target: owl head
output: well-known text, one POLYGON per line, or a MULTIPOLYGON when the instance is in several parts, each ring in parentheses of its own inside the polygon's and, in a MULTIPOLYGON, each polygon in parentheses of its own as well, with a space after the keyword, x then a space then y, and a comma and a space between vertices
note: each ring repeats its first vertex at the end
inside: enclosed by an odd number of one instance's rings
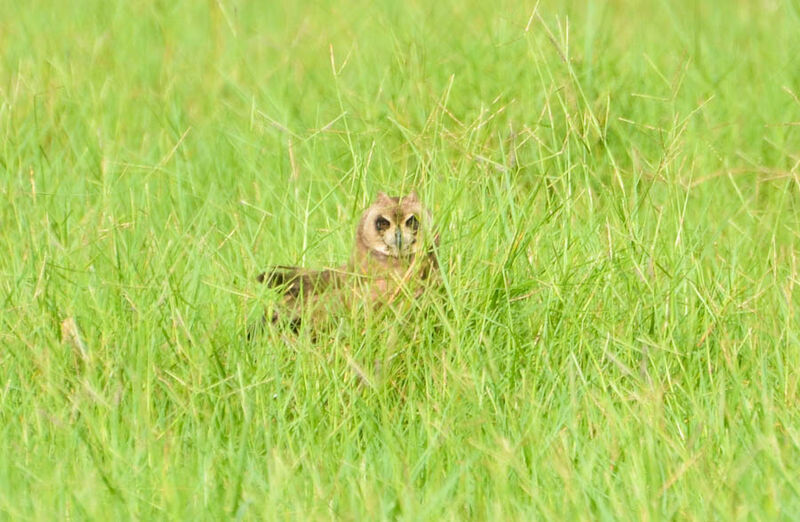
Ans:
POLYGON ((404 258, 412 256, 423 249, 421 238, 422 230, 419 221, 427 218, 427 214, 420 202, 415 191, 404 197, 391 197, 380 191, 373 203, 364 213, 359 223, 357 237, 357 248, 362 248, 370 252, 393 258, 404 258))

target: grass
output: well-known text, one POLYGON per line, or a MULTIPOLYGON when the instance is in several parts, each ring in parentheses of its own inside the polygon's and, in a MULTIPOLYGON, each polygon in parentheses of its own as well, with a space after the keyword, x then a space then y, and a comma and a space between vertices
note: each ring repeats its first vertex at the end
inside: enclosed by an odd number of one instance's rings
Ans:
POLYGON ((90 519, 564 519, 705 520, 796 519, 800 514, 800 475, 798 230, 800 225, 800 8, 793 0, 609 2, 320 2, 316 3, 194 2, 3 2, 0 26, 0 346, 0 518, 17 520, 90 519), (306 334, 287 343, 276 331, 248 343, 242 333, 273 297, 253 279, 268 264, 322 265, 346 259, 358 213, 379 189, 399 194, 413 188, 429 203, 441 235, 442 289, 402 317, 363 322, 343 319, 332 336, 314 344, 306 334), (380 375, 370 373, 375 361, 388 361, 380 375))

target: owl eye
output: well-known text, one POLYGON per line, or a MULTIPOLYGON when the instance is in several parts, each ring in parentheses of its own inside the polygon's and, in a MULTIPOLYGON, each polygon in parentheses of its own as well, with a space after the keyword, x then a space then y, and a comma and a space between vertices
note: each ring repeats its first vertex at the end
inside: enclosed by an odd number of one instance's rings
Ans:
POLYGON ((378 217, 376 221, 375 222, 376 230, 380 231, 384 231, 388 229, 390 225, 390 223, 386 218, 382 217, 378 217))
POLYGON ((410 228, 416 231, 419 227, 419 223, 416 217, 417 216, 412 215, 406 220, 405 225, 410 228))

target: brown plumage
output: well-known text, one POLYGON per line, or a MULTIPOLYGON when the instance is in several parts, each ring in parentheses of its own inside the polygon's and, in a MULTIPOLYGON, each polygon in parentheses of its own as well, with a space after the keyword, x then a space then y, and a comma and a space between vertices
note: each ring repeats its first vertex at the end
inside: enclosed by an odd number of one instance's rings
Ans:
POLYGON ((257 280, 277 289, 284 294, 282 305, 271 316, 272 323, 285 322, 295 330, 299 329, 301 316, 309 317, 313 323, 321 323, 361 302, 373 306, 390 303, 400 295, 418 297, 424 290, 424 284, 438 267, 430 242, 424 236, 430 229, 430 214, 424 209, 415 191, 404 197, 390 197, 380 191, 373 203, 363 213, 357 227, 354 247, 349 262, 337 268, 316 270, 289 266, 276 266, 258 276, 257 280))

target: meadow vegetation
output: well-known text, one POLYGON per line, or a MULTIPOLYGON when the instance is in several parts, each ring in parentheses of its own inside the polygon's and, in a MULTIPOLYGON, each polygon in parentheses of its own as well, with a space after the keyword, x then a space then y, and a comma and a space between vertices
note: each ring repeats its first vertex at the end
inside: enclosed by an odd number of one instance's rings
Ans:
POLYGON ((800 307, 800 6, 793 0, 495 2, 352 0, 340 2, 146 1, 0 2, 0 449, 0 519, 264 519, 693 520, 796 519, 800 514, 800 307), (366 322, 345 313, 330 335, 288 337, 273 329, 249 343, 243 332, 275 297, 253 278, 270 263, 321 266, 346 260, 359 213, 379 190, 403 194, 412 188, 429 204, 440 234, 441 286, 412 309, 366 322))

